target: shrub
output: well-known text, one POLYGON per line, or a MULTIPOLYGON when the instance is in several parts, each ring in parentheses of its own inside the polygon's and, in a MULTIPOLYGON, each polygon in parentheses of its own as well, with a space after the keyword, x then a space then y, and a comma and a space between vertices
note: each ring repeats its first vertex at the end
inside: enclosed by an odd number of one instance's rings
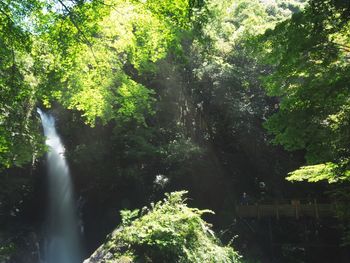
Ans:
POLYGON ((165 199, 155 204, 151 204, 151 207, 133 211, 125 210, 121 212, 122 218, 122 225, 114 232, 109 240, 105 245, 109 252, 113 254, 113 259, 118 261, 121 258, 127 256, 133 259, 133 262, 187 262, 185 263, 194 262, 202 263, 211 262, 219 263, 234 262, 239 262, 240 257, 231 246, 223 246, 215 236, 209 225, 200 217, 205 213, 214 213, 209 210, 201 210, 194 208, 190 208, 186 205, 184 197, 185 191, 180 191, 167 194, 165 199))

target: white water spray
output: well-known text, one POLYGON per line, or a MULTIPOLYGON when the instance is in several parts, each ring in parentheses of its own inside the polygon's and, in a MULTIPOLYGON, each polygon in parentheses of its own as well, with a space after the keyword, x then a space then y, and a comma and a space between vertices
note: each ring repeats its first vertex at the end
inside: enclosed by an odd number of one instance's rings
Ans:
POLYGON ((48 194, 47 237, 43 256, 45 263, 77 263, 81 262, 78 228, 78 219, 76 213, 76 208, 73 196, 73 189, 68 165, 64 155, 65 149, 56 131, 54 117, 45 113, 38 109, 37 111, 41 117, 44 133, 46 137, 46 144, 49 148, 47 155, 48 183, 48 194))

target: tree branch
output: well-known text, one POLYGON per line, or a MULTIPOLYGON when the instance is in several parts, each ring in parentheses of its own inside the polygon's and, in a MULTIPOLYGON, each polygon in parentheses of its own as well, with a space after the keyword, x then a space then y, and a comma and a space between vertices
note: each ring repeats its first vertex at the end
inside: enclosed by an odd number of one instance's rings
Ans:
POLYGON ((58 1, 68 13, 68 15, 71 21, 74 26, 78 31, 81 35, 90 49, 96 61, 96 58, 94 52, 92 48, 92 44, 81 29, 79 25, 76 22, 72 13, 69 7, 66 6, 62 0, 58 0, 58 1))

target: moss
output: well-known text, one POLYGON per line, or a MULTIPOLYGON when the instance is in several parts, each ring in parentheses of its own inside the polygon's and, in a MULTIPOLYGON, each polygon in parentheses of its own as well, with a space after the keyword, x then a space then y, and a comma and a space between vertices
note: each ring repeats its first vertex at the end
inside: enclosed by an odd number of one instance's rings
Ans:
POLYGON ((88 261, 85 263, 100 262, 112 263, 119 262, 142 262, 193 263, 199 263, 214 262, 219 263, 240 262, 240 257, 231 246, 225 246, 221 244, 208 224, 200 217, 205 213, 213 213, 208 210, 201 210, 194 208, 190 208, 186 205, 184 197, 185 191, 168 194, 164 200, 150 206, 150 208, 143 208, 142 212, 138 210, 130 211, 122 211, 122 223, 120 227, 112 233, 106 244, 102 247, 102 251, 95 252, 95 258, 104 253, 104 258, 108 258, 108 260, 88 261))

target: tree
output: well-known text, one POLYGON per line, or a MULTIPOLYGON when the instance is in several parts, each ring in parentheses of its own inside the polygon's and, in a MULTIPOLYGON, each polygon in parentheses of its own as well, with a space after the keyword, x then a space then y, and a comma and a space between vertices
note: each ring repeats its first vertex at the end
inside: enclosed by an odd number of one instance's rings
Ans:
POLYGON ((39 3, 35 0, 31 1, 0 1, 0 50, 1 54, 0 73, 0 169, 7 168, 13 165, 20 166, 32 160, 42 152, 42 140, 38 134, 38 126, 33 114, 36 102, 36 81, 31 70, 33 63, 30 55, 32 44, 30 34, 23 25, 27 14, 33 12, 39 8, 39 3))
POLYGON ((179 1, 175 4, 171 1, 159 3, 155 1, 121 1, 117 0, 99 1, 43 1, 30 0, 26 1, 0 1, 1 37, 1 50, 3 60, 1 64, 1 95, 0 162, 3 167, 20 166, 35 158, 43 152, 42 137, 38 135, 38 123, 35 114, 35 105, 42 104, 49 108, 51 103, 58 102, 67 108, 80 111, 87 124, 94 126, 97 121, 105 124, 112 120, 122 123, 132 120, 143 126, 147 126, 146 118, 154 114, 154 93, 152 89, 143 85, 139 80, 144 72, 153 73, 156 69, 155 62, 165 57, 170 50, 180 50, 181 34, 191 26, 191 7, 188 1, 179 1))
POLYGON ((306 149, 306 162, 310 165, 292 173, 289 179, 315 181, 322 179, 327 179, 331 182, 344 180, 349 178, 349 120, 349 93, 348 84, 349 68, 348 64, 349 44, 349 7, 342 1, 310 1, 309 5, 304 12, 295 15, 290 19, 278 25, 275 29, 265 33, 264 38, 264 52, 263 61, 271 66, 272 70, 263 79, 265 87, 270 96, 278 96, 280 101, 278 111, 268 119, 265 126, 274 137, 274 143, 283 145, 288 151, 306 149))

